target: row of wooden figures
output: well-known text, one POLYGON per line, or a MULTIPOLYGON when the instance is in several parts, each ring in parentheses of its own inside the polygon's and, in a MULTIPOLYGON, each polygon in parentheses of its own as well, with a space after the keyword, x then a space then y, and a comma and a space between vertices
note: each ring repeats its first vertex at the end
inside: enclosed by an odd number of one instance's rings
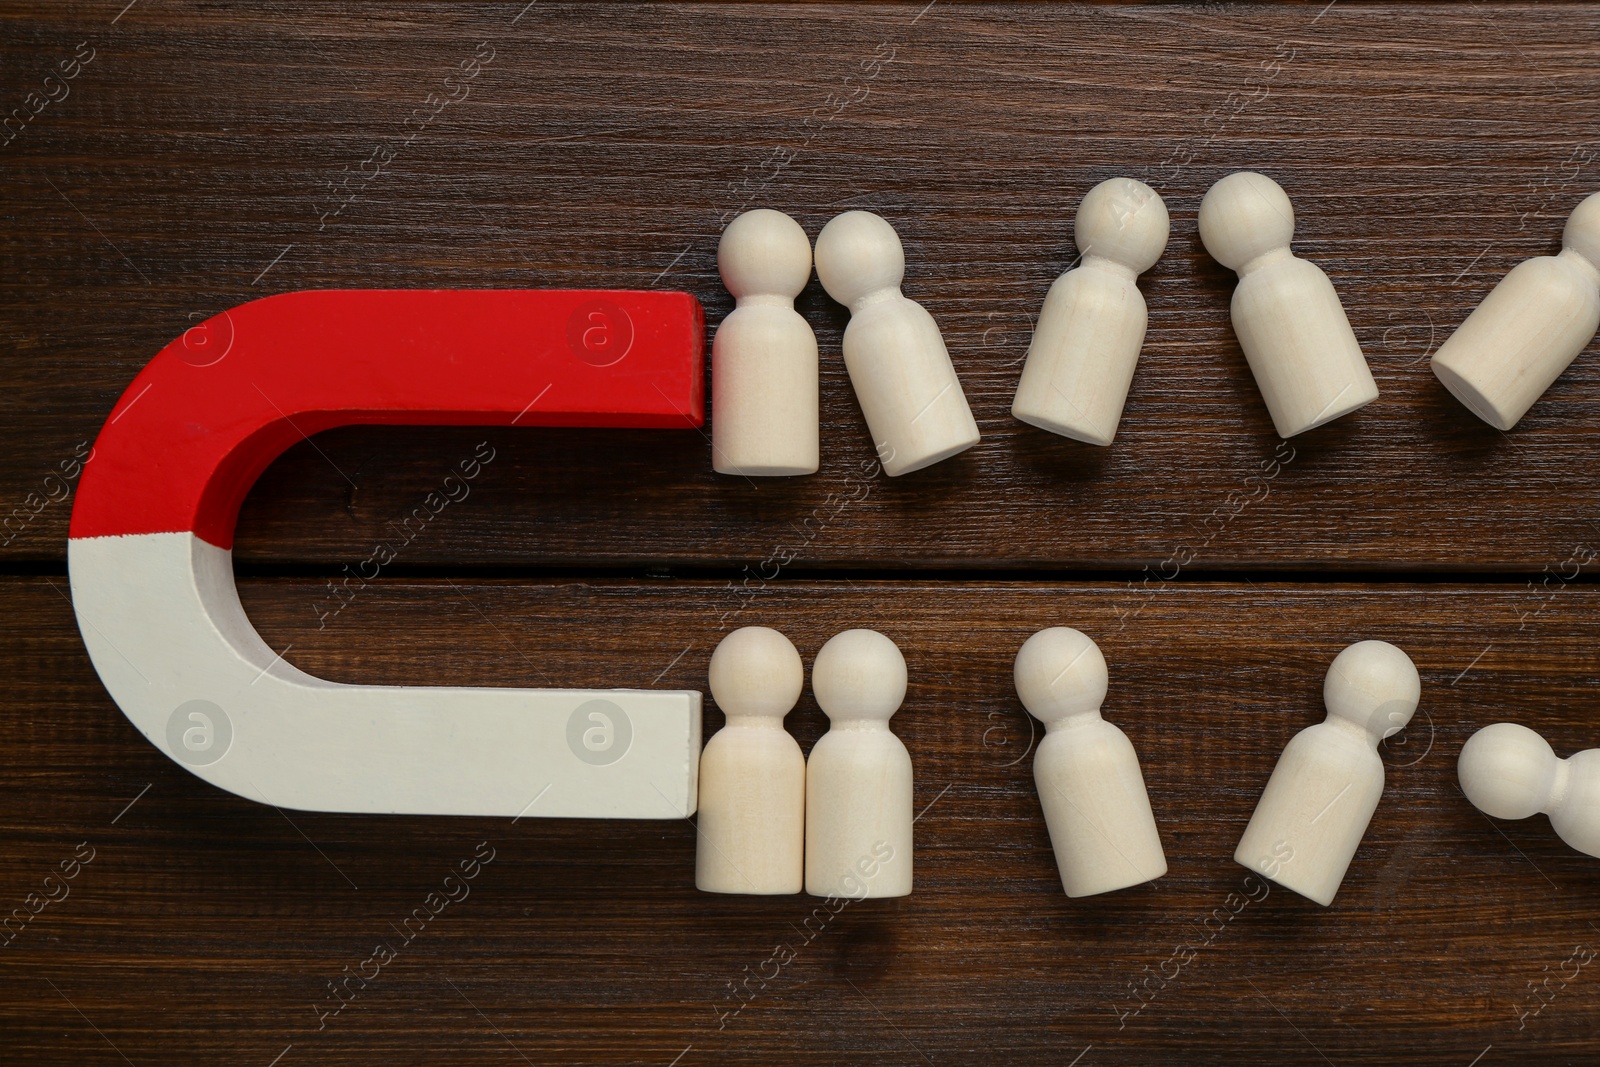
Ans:
MULTIPOLYGON (((1331 282, 1319 267, 1291 253, 1295 212, 1283 188, 1259 173, 1236 171, 1211 186, 1199 209, 1198 232, 1209 253, 1240 276, 1231 304, 1232 324, 1278 433, 1285 439, 1335 419, 1375 400, 1379 391, 1331 282)), ((1156 263, 1168 243, 1169 215, 1160 195, 1140 181, 1116 177, 1093 187, 1080 204, 1073 231, 1082 262, 1056 280, 1044 300, 1012 407, 1015 418, 1073 439, 1103 446, 1113 441, 1146 331, 1147 311, 1136 277, 1156 263)), ((718 269, 736 304, 713 339, 713 465, 718 472, 752 476, 809 474, 819 468, 818 352, 814 332, 792 305, 812 271, 812 247, 800 224, 778 211, 758 208, 732 220, 718 245, 718 269)), ((886 474, 899 475, 936 463, 978 443, 979 433, 937 325, 926 310, 900 293, 905 266, 902 244, 889 222, 867 211, 849 211, 829 221, 816 240, 815 269, 825 291, 852 311, 843 339, 843 359, 886 474)), ((1566 224, 1561 254, 1530 259, 1512 270, 1435 354, 1431 367, 1441 382, 1477 416, 1508 431, 1593 338, 1600 325, 1600 197, 1600 192, 1579 203, 1566 224)))
MULTIPOLYGON (((838 898, 897 897, 912 892, 913 767, 906 748, 888 727, 908 688, 905 660, 892 640, 873 630, 853 629, 834 636, 819 650, 812 669, 812 690, 831 726, 806 758, 782 721, 801 696, 804 666, 794 645, 775 629, 747 626, 728 635, 711 656, 708 687, 727 719, 701 756, 696 884, 702 891, 741 894, 808 894, 838 898)), ((1378 745, 1409 723, 1421 696, 1420 678, 1408 655, 1393 644, 1369 639, 1346 647, 1331 663, 1324 683, 1325 721, 1302 730, 1286 745, 1235 852, 1235 861, 1324 906, 1331 904, 1380 800, 1385 780, 1378 745)), ((1098 645, 1078 630, 1057 626, 1031 635, 1016 656, 1013 679, 1023 706, 1046 725, 1034 762, 1035 781, 1063 886, 1069 897, 1091 896, 1144 883, 1166 874, 1167 864, 1135 750, 1122 730, 1100 717, 1109 675, 1098 645)), ((1600 748, 1561 761, 1538 734, 1515 723, 1498 723, 1476 732, 1459 754, 1458 777, 1467 799, 1490 816, 1515 820, 1546 811, 1558 835, 1579 851, 1600 858, 1600 748)))

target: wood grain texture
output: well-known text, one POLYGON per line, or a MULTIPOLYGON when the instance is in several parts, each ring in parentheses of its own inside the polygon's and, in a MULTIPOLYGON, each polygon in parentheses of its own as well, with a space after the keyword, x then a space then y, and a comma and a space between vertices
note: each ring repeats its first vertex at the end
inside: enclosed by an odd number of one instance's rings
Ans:
MULTIPOLYGON (((1591 963, 1539 1006, 1531 991, 1581 947, 1595 950, 1596 863, 1561 844, 1543 818, 1496 824, 1469 806, 1455 785, 1454 756, 1483 723, 1511 717, 1542 731, 1562 753, 1593 743, 1600 591, 1569 586, 1540 606, 1512 587, 1225 584, 1168 587, 1118 630, 1119 587, 1050 583, 787 582, 732 620, 718 621, 726 590, 710 583, 379 582, 322 630, 306 606, 319 592, 308 580, 246 581, 242 597, 266 639, 301 667, 339 680, 440 684, 631 684, 697 688, 726 623, 780 626, 810 661, 825 638, 847 625, 879 626, 903 645, 911 686, 896 723, 916 772, 916 888, 911 898, 848 905, 805 942, 813 899, 717 897, 693 890, 694 829, 686 823, 371 817, 275 811, 193 779, 144 741, 107 700, 83 655, 66 602, 38 577, 0 582, 0 609, 25 633, 3 683, 12 736, 0 755, 0 884, 17 903, 84 840, 97 851, 63 900, 46 908, 0 954, 0 1031, 17 1062, 114 1063, 218 1062, 302 1064, 393 1063, 624 1063, 1066 1063, 1092 1045, 1080 1064, 1389 1063, 1485 1063, 1592 1063, 1600 1020, 1600 975, 1591 963), (1320 715, 1321 676, 1344 643, 1369 636, 1402 643, 1418 665, 1425 690, 1414 725, 1386 746, 1387 790, 1337 901, 1326 910, 1276 887, 1264 895, 1229 858, 1281 747, 1320 715), (1010 686, 1010 660, 1026 635, 1047 624, 1074 624, 1099 639, 1112 669, 1106 713, 1137 745, 1172 871, 1157 884, 1077 902, 1062 894, 1031 777, 1030 726, 1010 686), (496 852, 463 901, 450 905, 406 946, 394 928, 483 840, 496 852), (328 985, 385 942, 400 954, 319 1031, 328 985), (782 969, 767 962, 780 944, 797 953, 782 969)), ((808 691, 789 723, 807 750, 826 725, 808 691)))
MULTIPOLYGON (((0 616, 8 620, 0 676, 9 734, 0 759, 0 917, 22 906, 84 845, 95 857, 0 950, 0 1060, 34 1063, 707 1063, 880 1064, 1593 1063, 1600 1054, 1600 968, 1570 962, 1600 948, 1595 862, 1562 845, 1543 818, 1498 824, 1470 808, 1454 783, 1455 754, 1478 726, 1514 718, 1566 753, 1595 745, 1600 599, 1589 427, 1600 421, 1600 370, 1587 352, 1510 436, 1477 423, 1428 374, 1426 357, 1513 263, 1554 250, 1565 213, 1600 182, 1599 10, 1581 4, 1009 5, 259 4, 115 1, 0 9, 0 117, 86 42, 95 58, 0 151, 0 449, 0 616), (68 494, 47 476, 85 449, 128 381, 161 346, 205 316, 260 295, 310 287, 674 286, 700 298, 712 330, 732 306, 714 271, 722 224, 749 205, 788 210, 814 235, 833 213, 864 206, 894 220, 908 251, 907 291, 940 321, 985 438, 970 454, 899 480, 879 476, 838 353, 845 313, 812 284, 797 303, 822 342, 823 471, 754 485, 712 475, 706 439, 690 432, 352 428, 291 448, 245 502, 238 545, 244 603, 269 643, 304 669, 346 682, 700 687, 714 642, 739 624, 778 626, 810 657, 837 630, 873 625, 902 644, 912 685, 896 724, 917 768, 916 893, 817 916, 812 899, 713 897, 693 891, 694 828, 683 823, 384 818, 274 811, 208 787, 154 750, 109 703, 76 636, 63 567, 68 494), (1232 276, 1204 255, 1193 220, 1210 182, 1245 166, 1281 180, 1301 215, 1296 250, 1331 273, 1384 394, 1368 409, 1280 448, 1227 322, 1232 276), (1423 711, 1385 753, 1389 788, 1332 909, 1249 881, 1229 857, 1285 741, 1320 716, 1321 676, 1340 647, 1369 636, 1401 644, 1422 670, 1423 711), (1097 451, 1012 422, 1007 412, 1034 316, 1052 279, 1072 262, 1071 213, 1087 188, 1118 173, 1150 181, 1173 212, 1170 250, 1144 281, 1152 325, 1116 446, 1097 451), (1030 774, 1031 729, 1009 684, 1013 653, 1033 630, 1059 623, 1091 633, 1112 667, 1107 714, 1137 745, 1172 870, 1157 885, 1077 902, 1061 893, 1030 774), (497 451, 464 498, 409 535, 399 523, 483 439, 497 451), (495 57, 413 140, 404 123, 486 41, 495 57), (407 939, 407 919, 484 847, 472 890, 407 939), (332 590, 382 542, 397 556, 344 607, 332 590), (328 984, 365 970, 380 942, 399 950, 337 1015, 328 984), (579 567, 662 577, 567 579, 547 574, 579 567), (397 155, 377 178, 353 178, 381 144, 397 155)), ((807 749, 825 724, 808 695, 789 723, 807 749)))
MULTIPOLYGON (((1586 5, 904 6, 268 5, 140 4, 112 24, 117 5, 8 9, 0 44, 0 98, 20 102, 55 61, 89 40, 93 63, 0 154, 6 382, 0 502, 23 508, 48 473, 98 426, 138 367, 202 316, 266 293, 322 286, 671 286, 693 291, 715 325, 731 306, 714 270, 720 225, 742 206, 779 206, 815 233, 837 211, 870 207, 900 226, 910 262, 906 290, 940 321, 985 438, 970 454, 901 480, 873 479, 870 498, 804 545, 808 566, 1142 568, 1188 547, 1192 569, 1284 568, 1537 570, 1596 537, 1588 430, 1600 420, 1600 371, 1586 354, 1509 437, 1478 423, 1433 381, 1425 358, 1514 262, 1554 250, 1566 212, 1596 185, 1599 13, 1586 5), (1193 224, 1201 194, 1223 172, 1262 168, 1289 189, 1301 217, 1296 250, 1331 273, 1384 394, 1373 407, 1304 437, 1272 492, 1217 529, 1206 519, 1248 493, 1277 442, 1227 321, 1232 276, 1203 254, 1193 224), (1146 178, 1167 197, 1174 223, 1169 252, 1145 280, 1152 325, 1117 444, 1098 451, 1016 423, 1007 413, 1034 317, 1051 280, 1072 261, 1071 213, 1088 187, 1117 173, 1146 178), (495 52, 469 89, 410 142, 404 122, 483 41, 495 52), (360 178, 379 144, 398 150, 381 176, 360 178)), ((714 476, 700 435, 527 430, 494 437, 503 458, 442 532, 405 547, 407 565, 744 565, 854 484, 870 447, 838 354, 844 312, 811 284, 799 303, 823 344, 824 470, 813 478, 757 484, 714 476)), ((290 450, 247 504, 238 554, 255 562, 356 561, 425 495, 472 432, 357 429, 290 450)), ((10 559, 59 561, 68 507, 48 505, 0 553, 10 559)))

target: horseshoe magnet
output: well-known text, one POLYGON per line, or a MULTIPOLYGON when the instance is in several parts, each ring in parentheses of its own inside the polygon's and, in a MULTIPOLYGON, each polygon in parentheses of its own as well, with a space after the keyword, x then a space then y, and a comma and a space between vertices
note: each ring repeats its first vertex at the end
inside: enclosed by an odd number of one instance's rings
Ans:
POLYGON ((260 472, 287 447, 324 429, 352 424, 693 428, 703 423, 703 315, 693 296, 671 291, 302 291, 252 301, 210 319, 165 347, 133 381, 108 418, 82 475, 71 521, 68 560, 74 610, 93 665, 114 701, 154 746, 220 789, 279 807, 338 812, 637 818, 680 818, 695 811, 702 697, 693 691, 411 687, 340 684, 309 675, 288 663, 261 639, 240 606, 230 553, 240 503, 260 472))

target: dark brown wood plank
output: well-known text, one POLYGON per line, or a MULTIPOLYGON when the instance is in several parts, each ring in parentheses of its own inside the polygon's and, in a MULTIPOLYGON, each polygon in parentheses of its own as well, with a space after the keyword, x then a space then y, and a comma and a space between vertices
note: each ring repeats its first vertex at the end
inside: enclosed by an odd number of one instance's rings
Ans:
MULTIPOLYGON (((1600 368, 1586 354, 1510 437, 1477 423, 1428 374, 1426 355, 1515 261, 1554 250, 1566 211, 1596 186, 1599 11, 1583 4, 854 6, 840 5, 252 5, 175 3, 11 6, 0 17, 0 98, 15 106, 84 41, 95 58, 0 154, 0 328, 10 345, 0 406, 0 513, 18 516, 0 558, 61 560, 68 509, 45 478, 95 433, 121 390, 150 355, 201 317, 262 294, 322 286, 676 286, 697 294, 715 324, 730 307, 713 267, 721 221, 744 205, 772 205, 796 214, 813 234, 838 210, 871 207, 900 225, 910 260, 907 288, 941 323, 986 439, 972 454, 898 481, 863 477, 869 442, 837 356, 843 313, 812 284, 800 303, 823 343, 824 471, 813 478, 756 485, 711 475, 707 445, 695 433, 497 432, 498 458, 472 497, 400 553, 405 565, 747 564, 792 547, 806 565, 1137 568, 1184 556, 1190 568, 1539 569, 1596 537, 1589 429, 1600 422, 1600 368), (1193 223, 1201 194, 1222 172, 1263 168, 1290 189, 1301 215, 1298 249, 1331 272, 1384 391, 1377 405, 1295 442, 1293 461, 1267 485, 1260 476, 1277 443, 1227 323, 1230 276, 1202 252, 1193 223), (1174 223, 1170 250, 1146 280, 1152 327, 1118 443, 1100 452, 1016 424, 1007 413, 1032 320, 1049 282, 1072 258, 1070 214, 1085 189, 1116 173, 1148 178, 1168 199, 1174 223), (496 52, 472 87, 336 216, 329 196, 482 41, 496 52)), ((246 507, 239 556, 252 561, 360 561, 481 433, 361 429, 295 448, 269 472, 246 507)))
MULTIPOLYGON (((0 954, 0 1033, 17 1063, 189 1062, 304 1063, 546 1063, 1053 1063, 1397 1063, 1590 1062, 1600 1027, 1600 982, 1586 965, 1534 1016, 1533 987, 1596 950, 1596 861, 1563 846, 1543 818, 1497 825, 1468 806, 1455 784, 1454 757, 1473 729, 1508 718, 1541 730, 1562 753, 1593 745, 1600 591, 1556 585, 1539 597, 1520 586, 1203 584, 1166 586, 1118 629, 1128 592, 1120 586, 1034 583, 774 583, 742 613, 720 615, 738 600, 714 583, 376 582, 322 630, 311 609, 320 591, 311 580, 246 581, 242 597, 267 640, 303 668, 348 682, 701 686, 710 650, 730 625, 771 624, 791 634, 807 659, 837 629, 879 626, 902 644, 911 669, 909 698, 895 721, 916 765, 916 892, 904 901, 851 904, 805 942, 811 899, 710 897, 692 889, 694 831, 688 824, 347 816, 276 811, 215 790, 166 760, 121 717, 95 681, 56 578, 0 581, 0 606, 16 634, 0 667, 10 732, 0 756, 0 880, 9 910, 86 841, 95 858, 0 954), (1387 746, 1388 789, 1337 901, 1326 910, 1276 888, 1262 895, 1229 857, 1284 742, 1320 716, 1321 675, 1340 646, 1370 636, 1399 642, 1419 664, 1425 695, 1413 727, 1387 746), (1010 658, 1029 632, 1072 623, 1099 639, 1113 671, 1107 711, 1139 748, 1172 873, 1149 887, 1076 902, 1062 895, 1031 780, 1030 728, 1010 687, 1010 658), (395 927, 485 840, 495 855, 471 886, 319 1030, 330 983, 400 936, 395 927), (741 1010, 727 988, 750 974, 768 982, 741 1010), (774 975, 777 945, 797 954, 774 975)), ((823 717, 808 694, 790 722, 807 749, 822 730, 823 717)))

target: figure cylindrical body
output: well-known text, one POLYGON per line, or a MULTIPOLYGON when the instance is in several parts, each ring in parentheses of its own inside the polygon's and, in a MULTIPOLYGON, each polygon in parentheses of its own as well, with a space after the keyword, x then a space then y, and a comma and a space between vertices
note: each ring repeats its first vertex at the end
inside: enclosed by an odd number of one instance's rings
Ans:
POLYGON ((1381 797, 1384 783, 1384 768, 1367 733, 1359 725, 1335 718, 1300 731, 1285 747, 1234 854, 1235 861, 1324 906, 1332 903, 1381 797))
POLYGON ((1502 431, 1511 429, 1594 337, 1600 325, 1600 272, 1574 250, 1567 249, 1557 256, 1544 256, 1521 262, 1508 273, 1433 356, 1432 369, 1444 386, 1477 416, 1502 431))
POLYGON ((1033 773, 1062 884, 1069 897, 1083 897, 1125 888, 1161 877, 1168 870, 1135 750, 1123 731, 1101 718, 1100 709, 1109 689, 1109 672, 1102 651, 1084 632, 1059 625, 1035 632, 1019 649, 1012 672, 1018 695, 1027 710, 1046 724, 1046 733, 1035 756, 1033 773))
POLYGON ((1563 780, 1559 782, 1558 801, 1551 805, 1550 820, 1557 834, 1571 847, 1590 856, 1600 857, 1600 749, 1590 749, 1576 753, 1565 760, 1563 780))
POLYGON ((896 294, 886 299, 866 301, 854 308, 843 338, 843 357, 882 467, 891 476, 912 472, 959 453, 979 442, 980 436, 938 327, 930 314, 918 304, 896 294))
POLYGON ((699 762, 699 819, 697 827, 696 884, 701 891, 746 894, 786 894, 799 892, 803 886, 806 765, 798 744, 783 727, 783 717, 795 706, 803 687, 804 673, 800 655, 786 636, 767 627, 742 627, 722 638, 712 656, 707 679, 712 696, 727 722, 707 743, 699 762))
POLYGON ((818 278, 829 295, 852 310, 843 338, 844 360, 882 468, 890 476, 912 472, 964 451, 979 441, 979 433, 936 322, 926 310, 900 292, 905 270, 904 250, 897 234, 887 221, 868 211, 848 211, 829 221, 817 238, 815 261, 818 278))
POLYGON ((1131 270, 1097 256, 1055 280, 1044 301, 1012 408, 1012 414, 1022 421, 1085 443, 1104 446, 1113 441, 1147 329, 1148 309, 1131 270))
POLYGON ((1049 724, 1034 760, 1034 776, 1063 887, 1069 897, 1084 897, 1117 890, 1159 878, 1167 872, 1167 865, 1135 750, 1122 730, 1094 714, 1080 714, 1049 724))
POLYGON ((702 891, 743 894, 794 894, 803 889, 806 762, 798 744, 778 721, 752 720, 748 722, 732 722, 713 736, 701 755, 695 885, 702 891))
POLYGON ((1293 205, 1282 187, 1264 175, 1240 170, 1215 182, 1202 201, 1198 217, 1199 236, 1212 256, 1240 275, 1231 303, 1231 317, 1236 334, 1279 436, 1288 438, 1338 418, 1375 400, 1379 392, 1333 285, 1319 266, 1294 256, 1290 248, 1296 226, 1293 205))
POLYGON ((793 300, 803 289, 813 269, 810 240, 797 221, 776 210, 760 208, 739 215, 727 227, 718 246, 718 269, 736 304, 714 335, 711 436, 715 471, 748 477, 815 473, 819 466, 818 347, 811 326, 794 310, 793 300))
POLYGON ((810 895, 857 899, 906 896, 912 892, 912 862, 913 784, 911 759, 904 745, 889 729, 886 722, 858 721, 830 730, 814 745, 807 764, 805 890, 810 895))
POLYGON ((813 474, 819 467, 819 429, 818 346, 812 329, 785 298, 776 296, 745 296, 719 327, 713 339, 712 433, 714 469, 720 473, 751 476, 813 474))
POLYGON ((1332 283, 1318 265, 1292 255, 1285 246, 1244 265, 1231 304, 1231 318, 1242 349, 1280 437, 1288 438, 1326 423, 1376 400, 1379 391, 1332 283))

